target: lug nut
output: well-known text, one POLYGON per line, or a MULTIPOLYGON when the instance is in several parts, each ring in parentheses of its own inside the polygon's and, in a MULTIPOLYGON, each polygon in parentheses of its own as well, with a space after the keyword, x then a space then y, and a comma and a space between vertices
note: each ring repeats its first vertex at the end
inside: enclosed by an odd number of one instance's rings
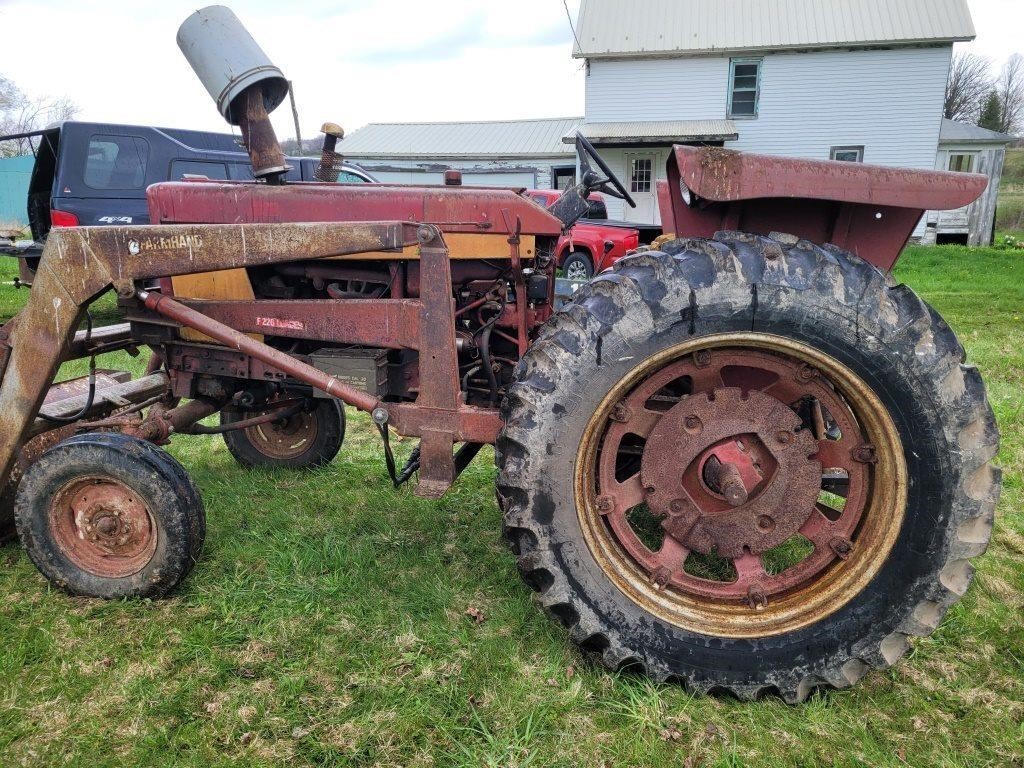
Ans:
POLYGON ((603 495, 597 497, 596 502, 597 510, 603 515, 609 514, 610 512, 614 511, 615 507, 614 499, 611 496, 603 495))
POLYGON ((693 358, 694 364, 698 367, 707 367, 711 362, 711 354, 710 350, 699 350, 694 353, 693 358))
POLYGON ((852 542, 842 537, 836 536, 830 539, 829 546, 839 559, 847 560, 852 551, 852 542))
POLYGON ((757 525, 759 529, 765 532, 769 532, 773 530, 775 526, 775 522, 774 519, 767 515, 761 515, 758 519, 757 525))
POLYGON ((684 428, 691 433, 696 433, 702 431, 703 425, 701 419, 694 415, 689 415, 684 420, 684 428))
POLYGON ((758 611, 762 611, 766 609, 768 605, 767 597, 762 588, 758 585, 751 585, 748 590, 745 600, 746 604, 752 609, 758 611))
POLYGON ((852 451, 852 458, 859 463, 872 464, 877 463, 877 455, 875 447, 871 444, 863 444, 852 451))
POLYGON ((652 575, 652 582, 656 590, 661 590, 668 584, 671 578, 671 571, 667 568, 661 565, 652 575))
POLYGON ((622 423, 628 422, 632 417, 632 410, 624 403, 620 402, 615 404, 610 415, 611 420, 622 423))
POLYGON ((808 364, 803 364, 796 373, 798 380, 805 382, 809 382, 818 376, 818 370, 808 364))

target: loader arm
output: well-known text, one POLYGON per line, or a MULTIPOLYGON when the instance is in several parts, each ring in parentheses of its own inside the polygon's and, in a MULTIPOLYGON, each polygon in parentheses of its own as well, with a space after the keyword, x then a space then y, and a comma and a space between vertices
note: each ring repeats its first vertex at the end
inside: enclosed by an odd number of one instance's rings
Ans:
MULTIPOLYGON (((136 281, 173 275, 183 275, 228 268, 256 266, 293 260, 397 250, 416 244, 420 225, 400 222, 349 222, 345 223, 287 224, 166 225, 138 227, 106 227, 54 229, 48 238, 26 307, 5 327, 0 342, 0 488, 7 482, 17 455, 69 348, 89 304, 112 287, 124 298, 136 297, 136 281)), ((331 392, 345 401, 361 403, 362 393, 338 381, 331 392)))

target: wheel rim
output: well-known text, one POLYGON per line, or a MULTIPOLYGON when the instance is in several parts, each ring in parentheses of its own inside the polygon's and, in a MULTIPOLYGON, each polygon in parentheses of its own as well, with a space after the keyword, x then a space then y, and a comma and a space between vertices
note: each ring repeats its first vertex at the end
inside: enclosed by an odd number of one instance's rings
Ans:
POLYGON ((572 260, 566 269, 566 278, 572 281, 585 280, 589 278, 590 274, 585 264, 578 260, 572 260))
POLYGON ((585 538, 600 567, 619 589, 648 612, 693 632, 734 637, 757 637, 784 633, 818 621, 845 605, 869 583, 887 559, 901 528, 906 498, 906 466, 898 433, 886 409, 865 382, 836 360, 800 342, 765 334, 723 334, 676 346, 646 361, 623 378, 603 400, 588 424, 580 445, 575 481, 576 503, 585 538))
MULTIPOLYGON (((319 430, 315 412, 301 411, 290 416, 270 422, 247 428, 244 433, 256 450, 269 457, 278 460, 294 459, 306 453, 315 441, 319 430)), ((243 418, 249 418, 261 415, 268 411, 244 413, 243 418)))
POLYGON ((76 479, 64 485, 52 498, 49 509, 50 529, 59 549, 75 566, 94 575, 110 578, 122 578, 138 573, 149 563, 155 553, 158 541, 158 530, 155 519, 149 508, 131 488, 112 477, 94 476, 76 479))

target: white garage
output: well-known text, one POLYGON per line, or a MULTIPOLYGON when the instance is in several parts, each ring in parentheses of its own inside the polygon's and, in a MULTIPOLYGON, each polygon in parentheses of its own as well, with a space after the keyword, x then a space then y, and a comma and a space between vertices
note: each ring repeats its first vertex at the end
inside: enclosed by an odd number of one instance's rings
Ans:
POLYGON ((464 185, 536 188, 565 188, 575 182, 576 161, 573 148, 563 142, 562 137, 574 130, 583 118, 561 118, 509 121, 411 123, 372 123, 354 132, 340 143, 339 149, 349 161, 361 166, 380 181, 405 184, 441 184, 445 169, 462 170, 464 185))

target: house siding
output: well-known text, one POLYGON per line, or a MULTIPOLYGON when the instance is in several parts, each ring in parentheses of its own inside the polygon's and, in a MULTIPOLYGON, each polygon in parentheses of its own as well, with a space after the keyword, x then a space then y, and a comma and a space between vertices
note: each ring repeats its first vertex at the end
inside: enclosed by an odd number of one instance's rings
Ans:
MULTIPOLYGON (((736 119, 740 139, 725 145, 736 150, 826 160, 833 146, 865 146, 864 162, 920 169, 934 168, 941 124, 945 85, 952 55, 952 44, 923 47, 763 54, 758 115, 756 119, 736 119)), ((648 59, 591 60, 586 85, 586 121, 724 119, 727 115, 729 55, 648 59)), ((608 149, 615 171, 625 171, 623 152, 608 149)))

